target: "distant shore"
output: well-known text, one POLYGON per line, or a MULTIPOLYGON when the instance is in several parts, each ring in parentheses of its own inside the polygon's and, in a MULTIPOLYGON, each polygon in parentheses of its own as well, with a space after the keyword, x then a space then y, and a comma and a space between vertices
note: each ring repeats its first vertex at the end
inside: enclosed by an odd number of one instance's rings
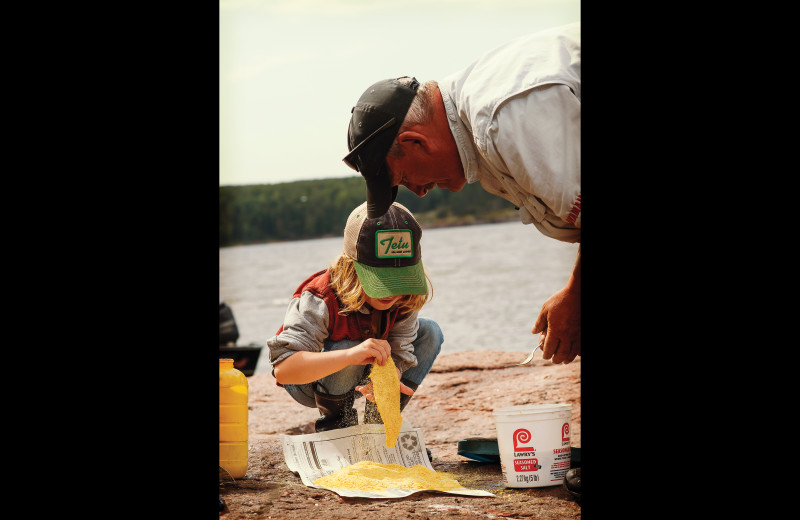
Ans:
MULTIPOLYGON (((520 220, 516 210, 505 211, 500 212, 488 218, 477 218, 471 215, 457 217, 453 216, 449 217, 434 217, 431 212, 415 214, 415 217, 420 224, 423 230, 430 229, 501 223, 512 222, 520 220)), ((323 235, 304 237, 292 239, 284 239, 253 241, 229 244, 219 247, 231 247, 289 242, 339 237, 342 233, 329 233, 323 235)))

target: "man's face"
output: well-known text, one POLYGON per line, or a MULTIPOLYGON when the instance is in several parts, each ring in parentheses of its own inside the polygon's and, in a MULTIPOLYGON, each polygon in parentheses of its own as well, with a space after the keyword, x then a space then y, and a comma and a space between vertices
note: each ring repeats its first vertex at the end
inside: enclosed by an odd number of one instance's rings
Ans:
POLYGON ((459 192, 467 181, 458 169, 450 169, 433 164, 429 161, 423 164, 415 164, 408 155, 401 158, 386 157, 386 161, 392 180, 392 186, 403 185, 418 196, 422 197, 437 186, 441 189, 447 189, 452 192, 459 192))

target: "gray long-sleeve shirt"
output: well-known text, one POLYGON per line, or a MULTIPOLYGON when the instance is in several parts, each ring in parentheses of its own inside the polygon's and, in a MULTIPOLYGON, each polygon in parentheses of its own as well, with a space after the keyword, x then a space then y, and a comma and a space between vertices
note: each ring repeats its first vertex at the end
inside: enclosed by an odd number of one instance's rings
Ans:
MULTIPOLYGON (((298 351, 321 352, 324 340, 328 337, 329 321, 329 312, 324 300, 307 291, 290 302, 284 319, 283 331, 267 340, 274 376, 274 366, 298 351)), ((412 343, 416 339, 418 328, 418 312, 414 311, 397 319, 387 337, 391 347, 391 355, 395 364, 401 372, 417 365, 412 343)), ((363 307, 354 312, 369 314, 370 309, 363 307)))

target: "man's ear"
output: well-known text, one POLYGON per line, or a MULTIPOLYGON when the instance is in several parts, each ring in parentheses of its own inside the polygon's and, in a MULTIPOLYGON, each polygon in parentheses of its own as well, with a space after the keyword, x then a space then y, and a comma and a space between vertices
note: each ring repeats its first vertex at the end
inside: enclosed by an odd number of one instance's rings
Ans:
POLYGON ((397 140, 404 153, 409 154, 417 154, 421 152, 427 154, 430 152, 430 143, 428 138, 424 134, 414 131, 404 131, 397 135, 397 140))

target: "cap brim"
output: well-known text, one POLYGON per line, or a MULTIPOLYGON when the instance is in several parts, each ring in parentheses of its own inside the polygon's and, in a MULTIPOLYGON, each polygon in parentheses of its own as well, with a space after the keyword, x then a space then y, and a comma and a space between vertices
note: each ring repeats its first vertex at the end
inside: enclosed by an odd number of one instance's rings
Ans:
POLYGON ((398 186, 391 186, 391 179, 385 164, 380 167, 376 175, 364 175, 366 183, 366 197, 368 218, 376 218, 386 214, 397 195, 398 191, 398 186))
POLYGON ((354 261, 354 265, 359 280, 366 294, 372 298, 384 298, 392 296, 416 294, 423 295, 429 293, 422 262, 415 265, 402 267, 373 267, 354 261))

